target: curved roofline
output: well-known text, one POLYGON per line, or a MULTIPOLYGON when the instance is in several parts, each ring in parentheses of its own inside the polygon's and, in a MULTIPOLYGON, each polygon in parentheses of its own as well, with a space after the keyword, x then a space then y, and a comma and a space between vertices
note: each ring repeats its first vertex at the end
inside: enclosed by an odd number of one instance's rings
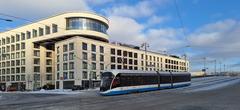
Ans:
MULTIPOLYGON (((51 18, 62 15, 70 13, 86 13, 91 14, 102 17, 103 18, 109 23, 109 20, 104 16, 100 14, 98 14, 92 11, 67 11, 57 14, 55 14, 50 16, 41 18, 35 21, 34 20, 30 20, 26 19, 28 23, 20 25, 5 31, 1 31, 0 34, 6 33, 7 32, 11 32, 13 30, 20 28, 24 26, 30 25, 41 21, 46 20, 50 18, 51 18)), ((20 18, 22 18, 21 16, 20 18)))

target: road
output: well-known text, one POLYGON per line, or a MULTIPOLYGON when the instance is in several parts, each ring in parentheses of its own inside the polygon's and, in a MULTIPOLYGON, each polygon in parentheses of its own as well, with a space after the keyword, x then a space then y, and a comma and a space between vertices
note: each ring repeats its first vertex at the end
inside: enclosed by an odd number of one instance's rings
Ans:
POLYGON ((87 91, 83 93, 69 95, 51 94, 34 94, 12 93, 0 93, 0 110, 240 110, 240 77, 208 77, 206 78, 197 78, 192 80, 191 86, 181 88, 156 91, 123 95, 113 96, 102 96, 98 95, 97 91, 87 91))

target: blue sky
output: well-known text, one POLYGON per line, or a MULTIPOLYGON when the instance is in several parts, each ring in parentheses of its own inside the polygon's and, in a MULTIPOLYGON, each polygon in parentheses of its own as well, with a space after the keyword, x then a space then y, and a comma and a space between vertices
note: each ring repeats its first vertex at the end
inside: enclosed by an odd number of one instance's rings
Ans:
MULTIPOLYGON (((50 0, 35 0, 34 2, 31 0, 21 0, 21 4, 13 0, 0 0, 0 13, 4 13, 32 20, 36 20, 56 14, 68 11, 92 11, 105 16, 110 20, 110 27, 108 32, 111 37, 111 41, 117 41, 137 45, 139 45, 144 42, 148 42, 150 45, 150 49, 156 51, 161 51, 165 50, 172 54, 176 54, 180 56, 186 53, 191 63, 192 71, 198 71, 202 69, 203 65, 203 58, 206 57, 207 64, 209 71, 213 71, 213 60, 217 60, 217 67, 220 68, 220 64, 221 62, 223 71, 223 64, 225 64, 228 70, 238 70, 240 66, 240 42, 239 44, 240 39, 239 35, 240 31, 240 16, 239 12, 240 8, 240 0, 234 0, 176 0, 184 27, 182 28, 174 2, 174 0, 60 0, 56 1, 50 0), (189 44, 190 48, 182 48, 189 44)), ((0 18, 6 18, 13 19, 15 22, 8 22, 0 21, 0 29, 1 31, 23 25, 29 22, 0 15, 0 18)))

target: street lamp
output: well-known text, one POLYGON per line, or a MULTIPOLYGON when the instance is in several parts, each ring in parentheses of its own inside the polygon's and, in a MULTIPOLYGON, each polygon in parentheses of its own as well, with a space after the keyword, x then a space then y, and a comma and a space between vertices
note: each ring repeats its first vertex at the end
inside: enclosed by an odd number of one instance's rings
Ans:
POLYGON ((145 43, 141 44, 141 47, 144 48, 145 54, 145 72, 147 69, 147 59, 146 61, 147 57, 147 48, 149 48, 149 44, 147 42, 143 42, 145 43))

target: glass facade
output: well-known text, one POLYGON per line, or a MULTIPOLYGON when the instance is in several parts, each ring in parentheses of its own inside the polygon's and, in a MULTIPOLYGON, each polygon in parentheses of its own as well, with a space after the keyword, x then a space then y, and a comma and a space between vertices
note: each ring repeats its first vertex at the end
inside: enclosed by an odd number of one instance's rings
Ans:
POLYGON ((77 29, 88 30, 96 31, 104 33, 106 33, 107 29, 107 26, 102 22, 96 20, 84 18, 75 17, 73 18, 67 18, 66 27, 67 30, 77 29))

